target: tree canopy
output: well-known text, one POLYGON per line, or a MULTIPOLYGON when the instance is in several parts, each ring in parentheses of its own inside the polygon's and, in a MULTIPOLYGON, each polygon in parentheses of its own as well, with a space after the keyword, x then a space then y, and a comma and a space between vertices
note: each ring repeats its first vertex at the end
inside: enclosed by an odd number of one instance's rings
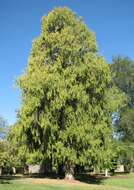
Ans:
POLYGON ((114 82, 116 86, 124 92, 126 93, 129 98, 129 104, 130 106, 133 105, 134 99, 134 64, 132 60, 127 57, 116 56, 118 57, 114 57, 111 65, 110 66, 112 74, 113 72, 113 77, 112 77, 114 82))
POLYGON ((56 8, 47 15, 42 18, 42 28, 40 36, 34 40, 27 67, 25 73, 19 78, 18 83, 22 93, 22 105, 19 113, 20 117, 20 121, 26 140, 27 145, 31 151, 38 151, 43 155, 43 159, 52 163, 52 167, 56 168, 63 163, 65 167, 66 174, 73 172, 73 169, 76 164, 83 165, 92 165, 105 168, 110 167, 111 161, 114 156, 113 144, 112 141, 111 118, 112 112, 118 108, 121 104, 122 100, 118 89, 110 88, 111 80, 111 75, 108 64, 105 62, 104 58, 98 55, 95 34, 89 30, 82 20, 68 8, 56 8), (118 95, 118 101, 116 103, 110 104, 110 100, 115 101, 110 97, 118 95))
POLYGON ((113 81, 116 86, 122 91, 125 93, 128 98, 128 102, 125 107, 122 108, 119 113, 120 115, 119 122, 117 122, 118 126, 118 130, 121 134, 122 139, 125 139, 123 140, 134 142, 134 136, 133 138, 134 132, 134 127, 133 123, 134 123, 133 119, 134 113, 134 106, 133 108, 134 102, 134 65, 133 61, 126 57, 122 57, 118 56, 113 59, 113 63, 110 65, 113 76, 113 81))
POLYGON ((121 154, 120 152, 121 161, 122 163, 122 160, 126 167, 126 171, 129 171, 134 165, 134 118, 134 62, 130 59, 128 57, 124 57, 118 56, 114 58, 112 63, 110 66, 112 72, 113 80, 114 84, 123 92, 125 93, 128 98, 128 100, 126 106, 119 110, 118 114, 118 118, 116 123, 116 128, 119 139, 120 140, 123 142, 123 148, 121 154))

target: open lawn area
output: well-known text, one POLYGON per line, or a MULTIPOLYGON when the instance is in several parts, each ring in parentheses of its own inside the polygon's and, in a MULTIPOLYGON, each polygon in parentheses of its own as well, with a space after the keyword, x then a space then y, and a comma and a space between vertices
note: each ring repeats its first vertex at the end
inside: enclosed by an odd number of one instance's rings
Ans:
POLYGON ((51 179, 43 178, 17 178, 19 179, 13 178, 6 178, 0 179, 0 190, 134 190, 134 174, 131 174, 127 175, 120 175, 111 177, 108 179, 103 179, 99 181, 95 181, 97 182, 91 180, 84 182, 77 181, 77 180, 69 182, 64 180, 51 179))

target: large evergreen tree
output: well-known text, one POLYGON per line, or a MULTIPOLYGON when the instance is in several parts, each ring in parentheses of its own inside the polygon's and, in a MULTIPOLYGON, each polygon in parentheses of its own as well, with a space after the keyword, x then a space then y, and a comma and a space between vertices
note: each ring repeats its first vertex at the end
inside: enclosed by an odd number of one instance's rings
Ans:
MULTIPOLYGON (((111 126, 111 115, 113 108, 110 104, 110 96, 114 94, 109 93, 109 89, 111 78, 109 68, 104 59, 98 55, 96 41, 94 33, 90 31, 80 18, 67 8, 56 8, 42 19, 42 30, 40 36, 34 40, 26 71, 20 78, 18 83, 22 92, 22 106, 20 112, 20 121, 30 150, 39 151, 42 153, 44 160, 52 163, 52 167, 57 167, 61 165, 64 165, 66 176, 68 178, 72 177, 75 164, 82 165, 88 164, 105 168, 110 167, 113 153, 111 126)), ((118 107, 118 103, 114 108, 118 107)))

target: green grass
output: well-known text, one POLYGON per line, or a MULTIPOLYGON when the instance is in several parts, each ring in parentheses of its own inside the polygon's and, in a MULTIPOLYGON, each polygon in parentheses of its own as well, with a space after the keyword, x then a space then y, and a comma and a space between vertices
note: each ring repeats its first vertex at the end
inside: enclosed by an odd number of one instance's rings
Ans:
POLYGON ((0 190, 134 190, 134 174, 130 174, 128 175, 118 176, 112 177, 108 179, 102 180, 100 184, 89 184, 85 183, 69 184, 65 182, 56 182, 50 181, 44 184, 42 184, 34 183, 36 182, 34 181, 38 179, 26 180, 28 179, 10 180, 6 179, 0 180, 0 190))
POLYGON ((129 174, 127 175, 123 175, 115 177, 108 179, 103 182, 104 185, 109 185, 113 186, 126 188, 128 190, 134 190, 134 174, 129 174))

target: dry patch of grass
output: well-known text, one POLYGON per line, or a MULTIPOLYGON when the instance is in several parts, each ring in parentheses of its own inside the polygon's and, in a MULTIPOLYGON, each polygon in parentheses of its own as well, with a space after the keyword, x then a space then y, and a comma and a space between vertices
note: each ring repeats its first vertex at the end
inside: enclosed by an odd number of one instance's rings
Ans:
POLYGON ((27 179, 23 179, 19 180, 21 184, 22 183, 35 185, 39 186, 37 185, 43 185, 44 187, 47 186, 57 189, 59 186, 59 189, 74 190, 128 190, 128 189, 121 187, 116 187, 109 185, 101 185, 89 184, 82 182, 81 182, 77 180, 66 180, 56 179, 42 178, 44 179, 36 178, 25 178, 27 179))

